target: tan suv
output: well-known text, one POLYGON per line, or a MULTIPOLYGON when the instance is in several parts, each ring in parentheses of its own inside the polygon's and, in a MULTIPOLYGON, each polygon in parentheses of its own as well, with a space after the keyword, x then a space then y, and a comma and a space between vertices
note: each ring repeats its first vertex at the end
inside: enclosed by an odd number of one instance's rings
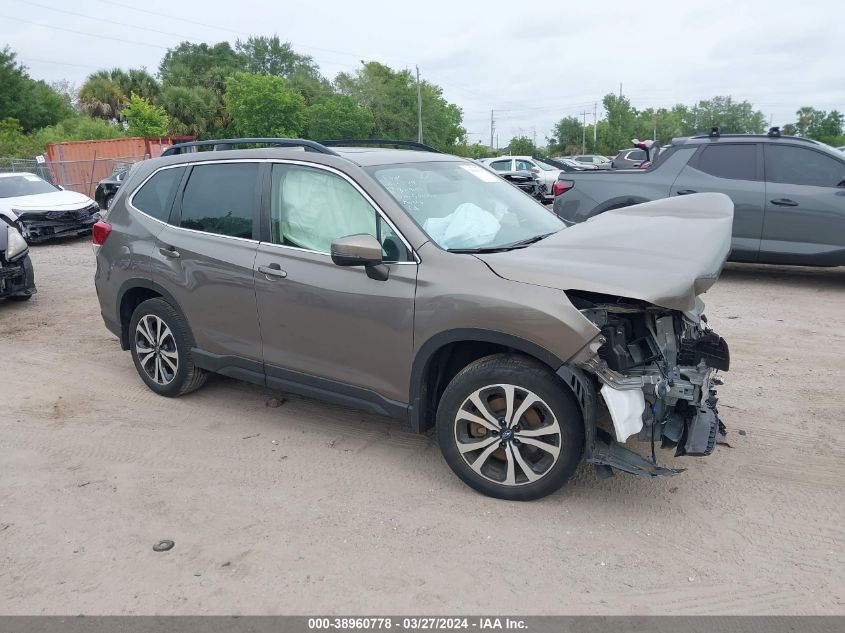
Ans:
POLYGON ((554 492, 572 475, 583 455, 605 475, 616 469, 647 476, 676 474, 653 459, 655 441, 689 455, 709 455, 722 428, 716 412, 715 372, 728 369, 727 344, 707 326, 698 296, 715 282, 729 249, 733 208, 726 195, 700 194, 608 212, 590 222, 570 228, 528 196, 480 165, 415 144, 378 141, 380 145, 411 145, 412 150, 348 147, 289 139, 262 139, 263 148, 198 151, 201 147, 244 147, 255 138, 176 145, 167 156, 134 165, 93 237, 97 258, 96 285, 104 322, 131 354, 140 378, 157 394, 176 397, 200 387, 209 371, 406 420, 419 433, 434 426, 446 462, 465 483, 486 494, 506 499, 529 500, 554 492), (651 460, 627 448, 635 438, 652 443, 651 460))

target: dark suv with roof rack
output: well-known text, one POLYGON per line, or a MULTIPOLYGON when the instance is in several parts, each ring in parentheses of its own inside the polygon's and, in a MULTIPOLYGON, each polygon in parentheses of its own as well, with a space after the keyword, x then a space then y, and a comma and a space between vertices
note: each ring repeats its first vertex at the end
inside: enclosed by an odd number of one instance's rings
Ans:
POLYGON ((845 156, 831 147, 806 138, 781 136, 776 127, 766 135, 744 135, 722 134, 715 127, 711 134, 673 140, 670 146, 648 170, 620 173, 564 173, 554 186, 554 212, 568 224, 579 223, 604 212, 666 197, 687 195, 699 192, 719 192, 730 196, 735 206, 731 260, 772 264, 827 266, 845 266, 845 156))
POLYGON ((140 378, 158 395, 179 396, 199 388, 212 372, 405 420, 419 433, 434 425, 445 460, 463 481, 488 495, 515 500, 534 499, 558 489, 572 474, 583 455, 606 476, 615 469, 647 477, 678 474, 629 448, 637 440, 673 447, 679 455, 708 456, 724 431, 716 409, 716 371, 729 369, 728 345, 707 326, 699 296, 714 284, 728 252, 733 206, 725 195, 705 194, 651 204, 652 221, 644 231, 637 215, 621 210, 572 230, 536 201, 480 165, 409 142, 410 151, 282 139, 260 140, 275 147, 235 149, 256 139, 186 143, 132 167, 105 216, 93 229, 97 265, 95 282, 103 320, 132 358, 140 378), (689 246, 682 239, 693 232, 697 240, 689 246), (629 239, 644 246, 622 248, 629 239), (221 151, 195 151, 207 145, 221 151))

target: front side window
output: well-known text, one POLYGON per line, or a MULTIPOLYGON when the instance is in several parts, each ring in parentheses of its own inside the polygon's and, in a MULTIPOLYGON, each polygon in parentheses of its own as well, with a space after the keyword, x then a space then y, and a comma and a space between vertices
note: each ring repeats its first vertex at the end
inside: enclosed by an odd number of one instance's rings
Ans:
POLYGON ((646 159, 646 154, 644 150, 637 149, 629 152, 626 157, 628 160, 637 161, 641 161, 646 159))
POLYGON ((757 166, 757 145, 749 142, 744 144, 722 145, 711 145, 704 148, 698 159, 697 166, 699 170, 716 177, 741 180, 756 180, 757 166))
POLYGON ((198 165, 193 167, 182 197, 180 227, 216 234, 249 239, 253 237, 253 223, 259 163, 216 163, 218 164, 198 165))
POLYGON ((500 172, 504 172, 511 171, 511 160, 507 160, 499 161, 495 161, 490 164, 490 167, 495 170, 500 172))
POLYGON ((358 234, 371 234, 382 242, 384 261, 408 261, 408 254, 403 242, 363 195, 347 180, 326 170, 295 165, 275 164, 272 171, 271 218, 270 226, 272 243, 315 251, 327 254, 331 252, 331 243, 338 238, 358 234))
POLYGON ((845 163, 831 156, 827 156, 821 152, 794 146, 772 144, 765 146, 765 160, 766 180, 775 183, 828 187, 836 187, 845 186, 845 163))
POLYGON ((517 159, 515 162, 515 167, 517 171, 531 171, 535 166, 530 162, 525 160, 521 160, 517 159))
POLYGON ((480 166, 464 161, 446 161, 376 166, 366 168, 437 245, 446 250, 483 250, 519 247, 518 243, 534 240, 558 231, 564 228, 562 221, 544 207, 512 185, 480 166))
POLYGON ((159 170, 132 196, 131 205, 150 216, 163 222, 167 222, 170 214, 171 208, 177 189, 185 171, 185 167, 178 167, 159 170))

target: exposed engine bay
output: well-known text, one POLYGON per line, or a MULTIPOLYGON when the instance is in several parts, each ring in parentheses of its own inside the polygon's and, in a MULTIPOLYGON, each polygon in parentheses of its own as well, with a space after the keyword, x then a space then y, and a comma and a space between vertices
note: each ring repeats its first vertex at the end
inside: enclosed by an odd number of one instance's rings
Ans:
POLYGON ((597 404, 604 404, 613 422, 614 438, 603 438, 601 429, 597 429, 591 462, 648 475, 676 474, 681 471, 657 467, 654 445, 675 449, 675 455, 705 456, 712 453, 717 442, 726 433, 717 411, 716 385, 723 384, 716 374, 729 369, 730 358, 727 343, 707 325, 702 302, 698 301, 694 312, 678 312, 639 301, 586 294, 569 297, 584 316, 602 331, 574 360, 580 369, 594 377, 600 398, 597 404), (634 460, 635 465, 624 463, 629 451, 618 446, 632 438, 651 442, 651 462, 634 460))

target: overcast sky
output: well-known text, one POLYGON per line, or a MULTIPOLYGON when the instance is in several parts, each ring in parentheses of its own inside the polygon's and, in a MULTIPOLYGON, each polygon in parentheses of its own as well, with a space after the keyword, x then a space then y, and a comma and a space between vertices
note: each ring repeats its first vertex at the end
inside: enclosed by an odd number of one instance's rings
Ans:
POLYGON ((794 121, 794 112, 803 105, 845 111, 845 75, 842 0, 713 0, 693 3, 686 0, 570 0, 378 2, 370 1, 146 0, 142 3, 110 0, 4 0, 0 5, 0 45, 9 44, 34 78, 50 81, 65 79, 79 86, 88 74, 100 68, 142 66, 154 73, 165 50, 183 40, 209 43, 257 35, 278 35, 299 51, 313 56, 328 79, 359 66, 361 60, 377 60, 396 68, 419 66, 422 77, 442 86, 446 98, 462 107, 469 140, 489 142, 491 109, 495 111, 497 141, 504 147, 512 135, 526 134, 544 142, 556 120, 587 111, 587 123, 592 121, 593 107, 606 93, 622 91, 638 108, 671 106, 723 94, 748 100, 779 124, 794 121))

